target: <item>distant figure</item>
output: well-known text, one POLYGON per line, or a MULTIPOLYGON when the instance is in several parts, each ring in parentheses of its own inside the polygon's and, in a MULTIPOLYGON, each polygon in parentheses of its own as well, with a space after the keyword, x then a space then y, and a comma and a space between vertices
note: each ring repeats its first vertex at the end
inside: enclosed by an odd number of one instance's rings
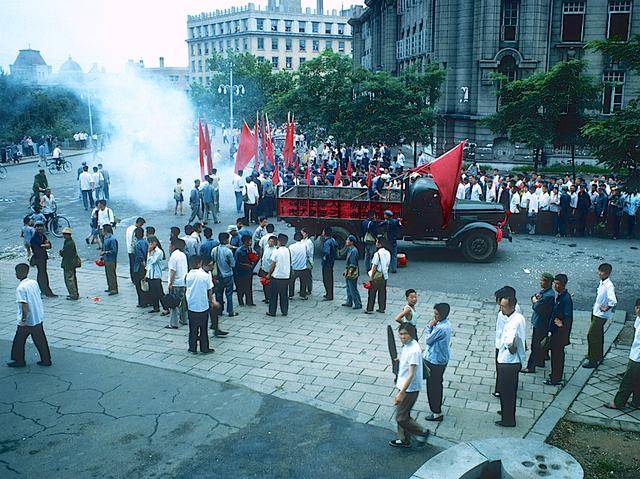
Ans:
POLYGON ((184 198, 183 193, 182 178, 177 178, 176 182, 176 186, 174 186, 174 196, 175 204, 174 215, 178 214, 183 215, 183 204, 184 198))

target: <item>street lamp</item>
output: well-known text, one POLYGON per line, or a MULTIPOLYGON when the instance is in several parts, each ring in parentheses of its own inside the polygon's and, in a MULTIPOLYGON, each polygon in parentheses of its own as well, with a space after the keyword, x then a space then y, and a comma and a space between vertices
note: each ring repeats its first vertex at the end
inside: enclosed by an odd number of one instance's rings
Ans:
POLYGON ((218 93, 220 94, 229 95, 230 119, 229 124, 229 128, 233 131, 234 100, 234 96, 244 95, 245 89, 242 84, 238 85, 234 85, 233 80, 233 68, 231 65, 230 70, 229 78, 230 78, 229 84, 220 84, 218 87, 218 93))
POLYGON ((81 98, 85 99, 86 98, 88 106, 89 121, 90 133, 90 143, 93 147, 93 132, 92 111, 92 106, 91 101, 93 94, 88 92, 84 94, 81 94, 81 98))

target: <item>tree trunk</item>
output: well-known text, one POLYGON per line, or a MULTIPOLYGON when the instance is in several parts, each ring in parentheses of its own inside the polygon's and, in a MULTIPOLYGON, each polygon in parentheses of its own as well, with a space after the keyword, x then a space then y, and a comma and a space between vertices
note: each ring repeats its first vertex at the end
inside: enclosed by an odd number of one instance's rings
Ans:
POLYGON ((576 174, 575 155, 575 144, 571 144, 571 157, 572 177, 572 179, 575 184, 576 178, 576 174))
POLYGON ((413 156, 414 168, 417 167, 417 143, 415 140, 413 143, 413 156))

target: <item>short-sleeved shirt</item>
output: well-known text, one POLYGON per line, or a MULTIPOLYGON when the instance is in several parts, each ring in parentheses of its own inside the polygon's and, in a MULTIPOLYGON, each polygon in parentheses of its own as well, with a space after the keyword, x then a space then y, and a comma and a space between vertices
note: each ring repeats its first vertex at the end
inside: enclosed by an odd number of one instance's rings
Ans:
POLYGON ((43 303, 41 297, 41 291, 36 281, 30 278, 26 278, 20 282, 16 290, 17 316, 17 324, 22 326, 22 302, 27 304, 26 326, 35 326, 43 322, 44 316, 44 312, 43 303))
POLYGON ((301 241, 299 241, 289 246, 289 249, 291 253, 292 267, 293 271, 300 271, 306 269, 307 265, 307 250, 306 245, 301 241))
POLYGON ((275 279, 290 279, 291 263, 291 254, 288 248, 284 246, 280 246, 271 254, 271 261, 276 264, 275 268, 271 276, 275 279))
POLYGON ((203 312, 209 309, 208 291, 213 288, 213 281, 210 273, 208 273, 201 269, 195 269, 188 272, 186 276, 186 296, 188 308, 190 311, 197 312, 203 312))
POLYGON ((80 189, 84 191, 91 190, 91 182, 93 181, 92 176, 90 173, 84 171, 80 174, 79 179, 80 185, 80 189))
POLYGON ((415 372, 412 380, 405 392, 413 392, 422 390, 423 372, 422 351, 419 344, 416 340, 412 340, 403 346, 399 355, 399 366, 397 382, 396 384, 397 388, 401 390, 409 376, 411 368, 410 369, 411 364, 416 366, 415 372))
POLYGON ((391 257, 389 251, 384 248, 379 248, 376 252, 373 257, 372 261, 372 265, 376 265, 376 270, 382 273, 386 281, 389 275, 389 269, 391 257))
POLYGON ((186 255, 182 251, 178 250, 174 250, 171 254, 168 263, 168 269, 175 271, 173 286, 180 287, 185 287, 185 278, 188 272, 188 267, 186 255))

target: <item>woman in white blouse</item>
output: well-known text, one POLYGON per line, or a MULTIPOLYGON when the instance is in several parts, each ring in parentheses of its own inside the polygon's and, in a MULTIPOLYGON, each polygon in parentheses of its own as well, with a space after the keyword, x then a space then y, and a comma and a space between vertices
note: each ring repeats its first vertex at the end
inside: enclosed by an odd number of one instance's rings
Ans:
POLYGON ((146 278, 149 284, 149 291, 153 308, 149 313, 155 313, 160 311, 160 300, 164 294, 162 284, 162 262, 165 257, 163 250, 159 246, 159 242, 157 236, 149 236, 148 241, 149 245, 146 265, 147 269, 146 278))

